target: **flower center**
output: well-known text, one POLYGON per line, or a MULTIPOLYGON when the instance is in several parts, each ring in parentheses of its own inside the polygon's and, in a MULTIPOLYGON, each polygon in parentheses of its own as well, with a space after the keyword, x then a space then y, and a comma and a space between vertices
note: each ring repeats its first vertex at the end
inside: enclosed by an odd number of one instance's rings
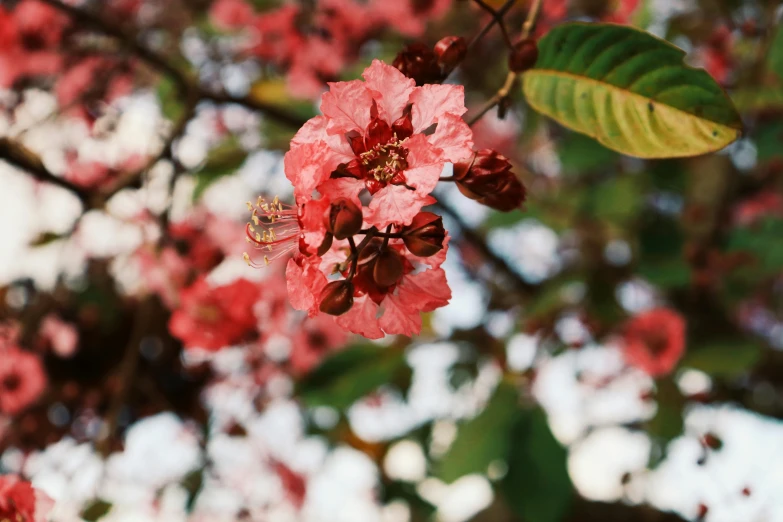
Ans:
POLYGON ((389 182, 399 173, 403 171, 407 168, 407 156, 408 152, 402 145, 402 141, 395 141, 385 144, 378 144, 368 151, 361 153, 360 158, 367 171, 368 175, 381 182, 389 182))

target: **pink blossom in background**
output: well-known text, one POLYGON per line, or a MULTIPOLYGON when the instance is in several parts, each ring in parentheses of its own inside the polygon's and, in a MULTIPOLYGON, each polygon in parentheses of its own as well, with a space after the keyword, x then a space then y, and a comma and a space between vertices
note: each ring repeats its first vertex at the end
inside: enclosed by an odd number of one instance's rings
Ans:
POLYGON ((2 475, 0 479, 0 520, 12 522, 44 522, 48 520, 48 515, 55 502, 42 492, 33 488, 31 484, 13 475, 2 475))
POLYGON ((209 13, 212 23, 221 30, 232 30, 239 29, 246 25, 252 17, 254 13, 252 6, 244 0, 218 0, 211 5, 209 13))
POLYGON ((658 308, 635 315, 626 323, 622 336, 622 346, 626 360, 629 364, 642 370, 651 376, 656 377, 666 375, 673 370, 685 351, 685 321, 679 313, 666 308, 658 308))
POLYGON ((37 400, 46 387, 47 380, 39 357, 31 353, 22 350, 12 345, 0 351, 0 412, 12 415, 19 413, 37 400))
POLYGON ((63 357, 71 357, 76 351, 78 343, 78 331, 74 325, 64 321, 54 314, 49 314, 42 320, 39 331, 39 335, 47 342, 56 355, 63 357))

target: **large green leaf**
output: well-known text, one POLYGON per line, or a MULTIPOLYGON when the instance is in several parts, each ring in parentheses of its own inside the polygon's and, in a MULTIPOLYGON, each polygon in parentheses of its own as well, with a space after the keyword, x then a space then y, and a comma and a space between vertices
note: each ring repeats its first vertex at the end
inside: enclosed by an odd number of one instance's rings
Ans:
POLYGON ((368 343, 350 347, 329 357, 298 384, 297 394, 308 407, 329 406, 339 409, 345 409, 352 405, 355 401, 372 392, 382 385, 406 378, 405 373, 411 371, 404 361, 404 353, 401 349, 385 348, 368 343))
POLYGON ((557 522, 563 519, 569 509, 572 496, 572 489, 567 467, 567 452, 553 436, 549 428, 545 414, 540 410, 527 410, 520 412, 512 429, 510 451, 508 455, 508 471, 501 485, 509 506, 527 522, 557 522))
POLYGON ((486 473, 489 466, 493 461, 505 459, 509 451, 511 439, 511 430, 518 410, 516 389, 510 383, 502 382, 497 389, 484 410, 479 415, 460 426, 455 440, 440 462, 438 468, 438 475, 443 481, 450 483, 465 475, 475 473, 486 473))
POLYGON ((593 137, 609 148, 628 155, 646 158, 677 157, 699 155, 720 149, 738 138, 742 127, 740 117, 727 95, 704 70, 691 68, 683 63, 684 52, 671 44, 634 28, 610 24, 569 23, 553 28, 539 43, 539 57, 535 67, 524 74, 523 87, 527 100, 534 109, 551 117, 567 127, 593 137))

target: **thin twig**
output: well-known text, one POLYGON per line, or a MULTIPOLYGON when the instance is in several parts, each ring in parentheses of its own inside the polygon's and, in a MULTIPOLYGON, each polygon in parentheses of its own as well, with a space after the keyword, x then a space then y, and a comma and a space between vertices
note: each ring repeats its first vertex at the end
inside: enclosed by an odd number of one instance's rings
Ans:
POLYGON ((507 30, 503 19, 503 15, 487 4, 482 0, 472 0, 491 15, 499 27, 502 33, 506 45, 510 48, 512 47, 512 43, 507 30))
POLYGON ((467 124, 472 126, 474 124, 493 108, 507 98, 517 78, 517 74, 513 72, 509 72, 503 85, 477 112, 469 118, 466 119, 467 124))
POLYGON ((496 14, 488 24, 484 26, 480 32, 471 40, 467 47, 468 51, 474 47, 492 28, 496 24, 498 20, 503 18, 506 13, 514 4, 516 0, 508 0, 495 12, 496 14))
POLYGON ((529 38, 533 31, 539 15, 541 6, 542 4, 542 0, 533 0, 533 2, 521 30, 520 39, 525 39, 529 38))

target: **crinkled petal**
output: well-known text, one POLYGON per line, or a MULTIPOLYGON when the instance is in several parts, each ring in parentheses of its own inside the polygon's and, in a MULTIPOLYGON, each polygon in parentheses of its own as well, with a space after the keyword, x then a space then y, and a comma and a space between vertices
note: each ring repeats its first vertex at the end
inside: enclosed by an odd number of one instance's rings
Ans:
POLYGON ((312 200, 305 203, 301 211, 300 216, 303 237, 305 242, 309 246, 308 251, 315 253, 323 242, 326 232, 324 217, 329 205, 329 200, 323 198, 318 200, 312 200))
POLYGON ((307 121, 299 130, 291 141, 291 147, 319 141, 324 141, 332 152, 326 159, 326 169, 330 172, 334 170, 339 164, 351 162, 355 157, 348 142, 343 135, 331 135, 327 133, 328 118, 324 116, 316 116, 307 121))
POLYGON ((379 326, 379 322, 377 316, 379 309, 378 305, 367 296, 367 295, 354 299, 354 303, 349 311, 335 318, 336 323, 340 326, 349 331, 363 336, 369 339, 378 339, 384 337, 384 333, 379 326))
POLYGON ((318 191, 326 198, 333 200, 339 198, 346 198, 351 200, 361 206, 358 195, 365 186, 364 182, 354 178, 347 177, 343 178, 330 179, 318 186, 318 191))
POLYGON ((372 92, 372 97, 376 101, 380 117, 390 124, 402 116, 404 109, 409 102, 409 98, 416 88, 414 80, 406 77, 396 68, 376 59, 363 73, 366 85, 372 92))
POLYGON ((310 199, 315 188, 329 177, 331 172, 326 161, 330 150, 326 143, 322 141, 307 143, 294 147, 285 154, 284 161, 284 169, 286 176, 293 185, 297 200, 306 201, 310 199))
POLYGON ((322 95, 321 111, 328 118, 327 129, 328 134, 342 134, 352 131, 364 132, 371 119, 370 115, 373 99, 370 91, 362 80, 355 80, 347 82, 329 82, 330 90, 322 95))
POLYGON ((406 183, 415 188, 417 193, 421 195, 426 195, 432 192, 438 182, 444 167, 444 159, 440 151, 431 145, 426 136, 421 134, 417 134, 408 139, 405 143, 408 153, 407 159, 409 167, 405 172, 406 183))
POLYGON ((388 334, 399 334, 409 336, 418 335, 421 330, 422 323, 420 314, 416 311, 412 312, 405 310, 399 301, 399 297, 394 295, 389 295, 382 301, 383 314, 379 321, 381 328, 388 334))
POLYGON ((289 300, 294 309, 307 311, 309 316, 313 317, 319 313, 318 307, 319 303, 317 298, 320 294, 327 282, 326 278, 323 273, 313 266, 306 260, 302 260, 302 266, 293 258, 289 260, 286 269, 286 278, 289 300))
POLYGON ((421 132, 437 122, 445 114, 451 114, 457 116, 464 114, 467 110, 464 104, 464 87, 460 85, 441 85, 427 84, 417 89, 410 95, 410 101, 413 105, 411 115, 414 132, 421 132))
POLYGON ((441 268, 436 268, 405 276, 396 289, 399 305, 408 312, 428 312, 448 304, 451 297, 451 291, 446 279, 445 271, 441 268))
POLYGON ((466 122, 459 116, 452 114, 445 114, 440 117, 434 133, 428 137, 428 141, 434 146, 442 150, 444 159, 454 163, 469 157, 472 153, 473 147, 473 132, 466 122))
POLYGON ((382 230, 390 224, 401 225, 409 224, 422 207, 435 202, 434 198, 424 195, 400 185, 388 185, 373 196, 372 200, 368 208, 364 213, 366 221, 382 230))

